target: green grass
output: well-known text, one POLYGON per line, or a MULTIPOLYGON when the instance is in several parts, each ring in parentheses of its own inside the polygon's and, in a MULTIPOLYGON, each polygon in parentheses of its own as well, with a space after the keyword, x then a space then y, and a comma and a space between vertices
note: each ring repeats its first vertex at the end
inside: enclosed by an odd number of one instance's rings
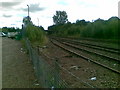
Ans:
POLYGON ((36 46, 40 45, 38 46, 44 46, 48 41, 48 40, 46 36, 45 32, 38 27, 32 25, 28 25, 26 29, 26 37, 29 39, 32 44, 32 45, 36 46))

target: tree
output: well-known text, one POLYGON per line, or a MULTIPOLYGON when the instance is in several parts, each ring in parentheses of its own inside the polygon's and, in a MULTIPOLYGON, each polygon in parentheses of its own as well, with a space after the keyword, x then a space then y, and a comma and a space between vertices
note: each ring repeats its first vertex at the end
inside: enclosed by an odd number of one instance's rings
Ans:
POLYGON ((56 25, 60 24, 64 24, 68 22, 67 15, 68 14, 64 11, 56 11, 56 15, 53 16, 53 21, 56 25))
POLYGON ((13 27, 4 27, 3 26, 2 31, 7 33, 8 32, 16 32, 18 30, 13 27))
POLYGON ((86 22, 83 18, 83 20, 76 20, 76 25, 84 26, 88 24, 90 22, 86 22))
POLYGON ((23 18, 23 22, 25 26, 29 24, 32 24, 33 26, 33 24, 30 17, 28 16, 23 18))

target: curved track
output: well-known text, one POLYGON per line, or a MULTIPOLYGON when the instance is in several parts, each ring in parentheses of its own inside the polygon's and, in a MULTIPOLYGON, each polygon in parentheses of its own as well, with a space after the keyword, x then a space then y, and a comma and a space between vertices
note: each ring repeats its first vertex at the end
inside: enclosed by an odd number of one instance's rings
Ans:
POLYGON ((84 42, 82 42, 79 40, 75 40, 66 38, 62 38, 52 37, 53 39, 57 39, 63 41, 76 44, 78 45, 78 44, 83 46, 91 48, 100 50, 109 52, 117 54, 120 54, 120 49, 113 48, 111 47, 107 47, 100 45, 93 44, 84 42))
MULTIPOLYGON (((68 48, 65 47, 64 45, 69 46, 74 48, 81 49, 81 48, 77 47, 77 46, 64 42, 61 43, 60 40, 56 41, 56 40, 51 40, 53 44, 54 44, 58 46, 61 48, 69 52, 70 52, 84 59, 93 62, 93 63, 97 64, 114 72, 120 74, 120 71, 117 70, 112 68, 106 65, 102 64, 100 62, 91 59, 92 58, 86 57, 86 56, 82 55, 72 50, 72 49, 68 48), (58 42, 59 41, 59 42, 58 42)), ((115 60, 119 62, 119 59, 116 59, 108 56, 102 55, 100 53, 99 55, 103 56, 104 57, 115 60)), ((95 54, 99 54, 94 52, 95 54)), ((87 51, 87 52, 90 52, 90 51, 87 51)), ((82 49, 83 50, 83 49, 82 49)))

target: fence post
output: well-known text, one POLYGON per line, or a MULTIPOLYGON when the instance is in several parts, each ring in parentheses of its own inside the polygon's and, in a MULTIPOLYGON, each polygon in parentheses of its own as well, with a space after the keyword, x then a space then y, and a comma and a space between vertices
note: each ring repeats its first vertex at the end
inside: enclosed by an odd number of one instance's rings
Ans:
POLYGON ((54 75, 55 73, 54 78, 54 86, 55 88, 59 88, 59 82, 60 78, 59 73, 60 75, 59 71, 60 73, 60 69, 58 65, 59 61, 58 63, 58 58, 55 58, 55 69, 54 67, 55 72, 54 75))
POLYGON ((37 46, 37 51, 39 56, 39 46, 37 46))

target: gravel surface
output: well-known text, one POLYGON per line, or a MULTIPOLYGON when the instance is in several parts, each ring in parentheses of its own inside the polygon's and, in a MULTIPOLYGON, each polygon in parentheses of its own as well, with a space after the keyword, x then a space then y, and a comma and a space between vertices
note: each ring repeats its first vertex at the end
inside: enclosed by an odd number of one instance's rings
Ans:
POLYGON ((61 78, 64 80, 68 83, 70 87, 75 88, 91 88, 85 84, 81 82, 82 80, 90 84, 95 87, 100 88, 119 88, 120 86, 119 79, 119 75, 108 70, 102 67, 91 62, 85 60, 65 51, 62 49, 56 46, 50 42, 49 42, 47 46, 46 47, 48 48, 40 49, 40 50, 45 56, 49 57, 48 59, 45 57, 49 64, 52 64, 53 62, 53 60, 49 58, 55 58, 57 57, 59 61, 59 63, 62 67, 66 69, 77 77, 79 78, 76 78, 71 75, 71 74, 66 71, 65 72, 62 68, 61 70, 60 68, 61 78), (91 80, 91 78, 94 78, 95 76, 96 80, 91 80))
POLYGON ((16 41, 16 40, 5 37, 3 37, 2 40, 2 88, 39 88, 39 86, 35 86, 35 81, 36 79, 34 75, 33 67, 30 61, 28 56, 24 51, 23 49, 20 41, 16 41))

